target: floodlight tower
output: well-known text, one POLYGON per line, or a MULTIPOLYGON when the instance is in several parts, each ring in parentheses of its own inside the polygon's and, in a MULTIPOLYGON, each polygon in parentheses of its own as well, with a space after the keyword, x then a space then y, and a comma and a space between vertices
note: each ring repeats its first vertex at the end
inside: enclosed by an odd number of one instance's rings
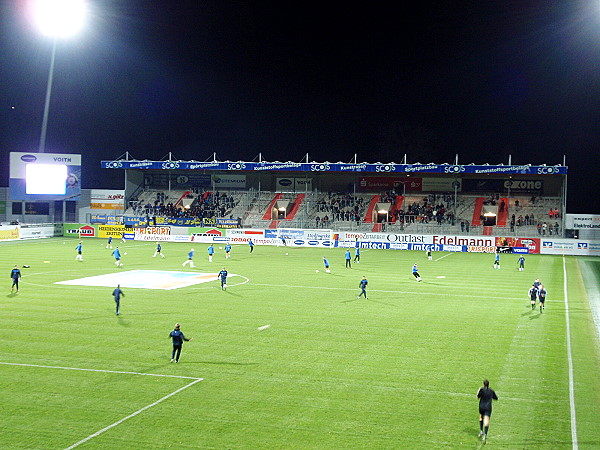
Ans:
POLYGON ((52 44, 51 59, 44 106, 43 118, 39 146, 39 152, 43 153, 45 149, 46 136, 49 110, 53 79, 57 41, 60 38, 66 38, 74 35, 81 30, 85 21, 87 10, 85 0, 33 0, 31 4, 34 22, 41 33, 52 38, 52 44))

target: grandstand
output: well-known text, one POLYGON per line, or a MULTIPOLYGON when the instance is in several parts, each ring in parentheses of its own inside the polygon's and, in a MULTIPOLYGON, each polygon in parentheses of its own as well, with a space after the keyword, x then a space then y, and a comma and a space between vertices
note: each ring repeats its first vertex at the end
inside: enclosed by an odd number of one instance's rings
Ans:
POLYGON ((126 181, 124 218, 133 217, 136 224, 149 223, 155 216, 196 217, 212 224, 217 219, 236 220, 240 226, 248 228, 325 228, 350 231, 388 231, 410 233, 457 233, 470 235, 512 236, 565 235, 564 214, 566 210, 566 165, 498 165, 342 163, 316 162, 285 162, 177 161, 169 159, 165 161, 142 161, 131 159, 102 161, 102 168, 123 170, 126 181), (200 211, 197 206, 199 196, 219 199, 223 194, 229 199, 226 207, 210 208, 200 211), (163 204, 173 206, 168 215, 164 208, 147 208, 163 204), (166 203, 156 200, 161 193, 166 203))

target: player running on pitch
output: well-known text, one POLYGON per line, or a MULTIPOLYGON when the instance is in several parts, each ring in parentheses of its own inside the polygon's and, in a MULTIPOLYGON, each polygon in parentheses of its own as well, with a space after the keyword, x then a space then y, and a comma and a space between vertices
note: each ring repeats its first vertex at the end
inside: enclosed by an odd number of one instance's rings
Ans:
POLYGON ((545 308, 545 301, 547 293, 546 289, 545 289, 544 285, 540 285, 538 289, 538 296, 540 312, 541 314, 545 308))
POLYGON ((359 298, 360 298, 363 294, 365 299, 368 299, 366 291, 366 288, 368 284, 368 282, 365 276, 363 276, 362 279, 359 284, 359 288, 361 289, 361 293, 356 297, 359 298))
POLYGON ((157 245, 155 252, 153 256, 153 258, 157 256, 159 253, 162 258, 164 258, 165 257, 163 253, 162 252, 162 247, 160 242, 158 242, 157 245))
POLYGON ((531 304, 531 309, 534 310, 536 305, 536 302, 538 297, 539 291, 538 286, 537 288, 535 284, 533 284, 531 288, 529 290, 528 294, 530 298, 531 304))
POLYGON ((226 290, 227 286, 226 280, 227 280, 228 273, 225 267, 223 267, 223 268, 216 277, 221 279, 221 288, 222 290, 226 290))
POLYGON ((415 263, 412 268, 412 273, 416 280, 416 281, 420 282, 422 280, 418 271, 418 268, 416 263, 415 263))

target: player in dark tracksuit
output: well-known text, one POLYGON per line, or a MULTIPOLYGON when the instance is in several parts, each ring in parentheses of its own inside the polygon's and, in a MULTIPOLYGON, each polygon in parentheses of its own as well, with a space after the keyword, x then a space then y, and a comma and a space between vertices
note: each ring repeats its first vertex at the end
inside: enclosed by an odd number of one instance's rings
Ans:
POLYGON ((216 277, 221 279, 221 288, 222 290, 226 290, 227 286, 227 279, 228 273, 225 267, 223 267, 223 268, 216 277))
POLYGON ((181 352, 183 341, 191 341, 192 338, 187 339, 180 330, 180 324, 176 322, 174 330, 170 332, 169 337, 173 342, 173 348, 171 362, 177 363, 179 359, 181 352))
POLYGON ((538 289, 538 298, 540 306, 540 313, 542 313, 545 308, 545 301, 547 293, 544 286, 540 285, 538 289))
POLYGON ((121 289, 120 290, 120 285, 116 285, 118 286, 113 290, 112 296, 113 294, 116 308, 116 315, 119 315, 120 307, 120 297, 122 296, 124 297, 125 295, 121 289))
POLYGON ((479 389, 477 393, 477 397, 479 400, 479 421, 480 429, 479 436, 483 436, 483 441, 486 441, 488 432, 490 419, 492 411, 492 400, 498 400, 496 393, 489 386, 489 382, 487 379, 483 381, 484 386, 479 389))
POLYGON ((538 297, 539 291, 539 289, 535 284, 530 288, 528 293, 530 297, 531 305, 532 310, 535 309, 536 303, 538 297))
POLYGON ((16 287, 16 292, 19 292, 19 286, 18 284, 21 277, 21 273, 19 267, 18 269, 18 265, 15 265, 11 272, 11 277, 12 281, 11 292, 11 294, 16 287))

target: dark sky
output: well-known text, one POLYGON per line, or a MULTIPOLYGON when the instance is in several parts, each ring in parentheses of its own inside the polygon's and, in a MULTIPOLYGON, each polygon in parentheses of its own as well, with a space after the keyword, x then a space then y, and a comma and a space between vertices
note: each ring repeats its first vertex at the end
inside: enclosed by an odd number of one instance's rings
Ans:
MULTIPOLYGON (((588 194, 600 190, 600 3, 596 1, 551 1, 393 2, 395 6, 341 3, 337 7, 320 3, 193 1, 91 0, 89 23, 80 35, 58 43, 46 152, 83 154, 83 187, 123 188, 123 172, 98 169, 100 160, 117 158, 127 151, 137 159, 161 159, 171 151, 175 159, 205 160, 215 152, 220 160, 253 160, 260 152, 264 160, 299 161, 308 153, 312 161, 350 161, 356 153, 361 162, 400 162, 406 152, 409 162, 453 162, 457 153, 460 163, 507 163, 510 154, 514 164, 560 164, 565 156, 569 170, 569 213, 600 212, 600 201, 588 194)), ((24 0, 0 0, 0 139, 1 165, 6 167, 9 151, 37 151, 50 58, 51 42, 38 34, 24 15, 24 0)), ((3 169, 0 184, 8 186, 8 174, 3 169)))

